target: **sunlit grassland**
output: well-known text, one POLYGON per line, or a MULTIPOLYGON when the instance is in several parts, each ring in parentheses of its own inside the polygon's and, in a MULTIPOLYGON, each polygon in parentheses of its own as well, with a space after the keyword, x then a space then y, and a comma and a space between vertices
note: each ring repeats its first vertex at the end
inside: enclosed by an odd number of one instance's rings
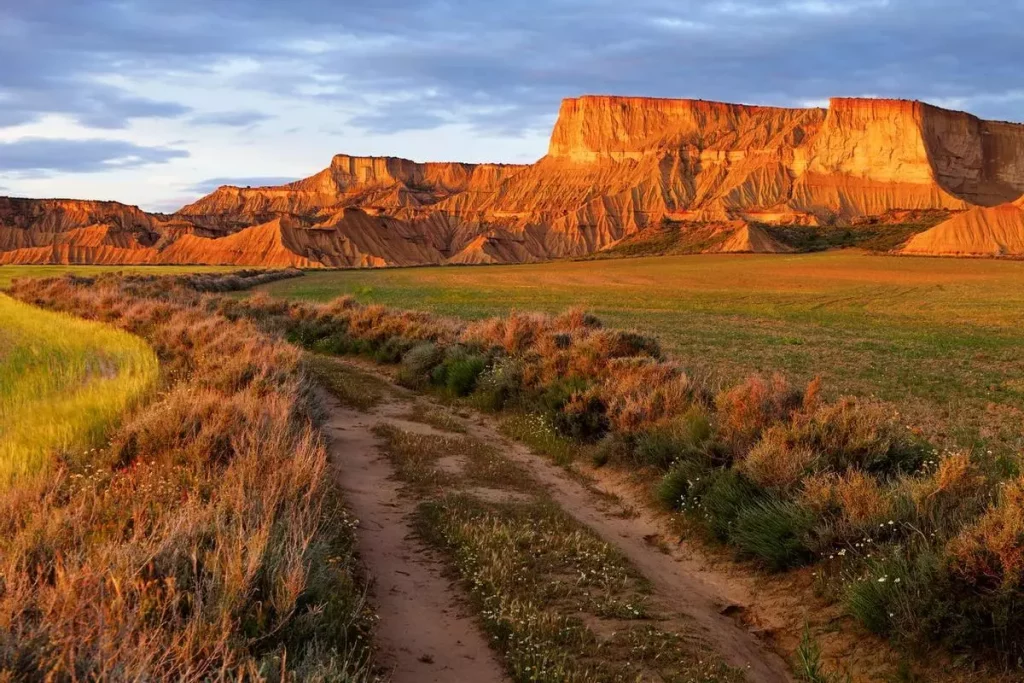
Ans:
POLYGON ((941 442, 1019 450, 1024 400, 1024 262, 884 257, 849 251, 795 255, 699 255, 485 267, 441 267, 307 273, 306 277, 274 283, 262 288, 274 295, 324 302, 341 294, 354 294, 359 301, 475 318, 521 310, 557 311, 582 304, 611 325, 636 328, 657 335, 668 352, 696 371, 710 371, 724 381, 734 381, 754 372, 781 372, 798 381, 821 375, 829 392, 876 396, 899 405, 910 427, 918 427, 941 442))
POLYGON ((0 294, 0 489, 6 488, 14 479, 45 472, 59 453, 75 458, 99 443, 107 426, 153 386, 158 374, 157 358, 148 345, 137 337, 104 325, 38 309, 0 294))
POLYGON ((108 273, 121 273, 163 275, 171 275, 191 273, 205 273, 228 272, 241 269, 240 267, 226 266, 170 266, 122 265, 110 266, 76 265, 65 266, 59 265, 2 265, 0 269, 0 289, 5 289, 16 279, 25 277, 38 278, 58 277, 65 274, 71 274, 79 276, 96 276, 108 273))

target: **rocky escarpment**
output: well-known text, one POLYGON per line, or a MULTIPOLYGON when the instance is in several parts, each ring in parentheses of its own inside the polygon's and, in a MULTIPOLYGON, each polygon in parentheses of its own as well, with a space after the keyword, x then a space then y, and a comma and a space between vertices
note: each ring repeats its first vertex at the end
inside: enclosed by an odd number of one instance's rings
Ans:
MULTIPOLYGON (((990 121, 912 101, 836 98, 825 108, 791 109, 689 100, 590 96, 564 100, 546 155, 533 165, 422 163, 391 157, 335 156, 324 171, 283 186, 255 188, 223 187, 167 218, 112 203, 15 200, 0 202, 0 262, 221 263, 347 267, 448 263, 519 262, 589 254, 610 248, 642 231, 672 223, 845 225, 911 212, 945 212, 954 220, 908 243, 904 253, 937 253, 939 242, 952 243, 961 231, 978 235, 992 225, 1000 244, 1012 244, 1015 226, 1010 208, 1024 195, 1024 125, 990 121)), ((731 250, 786 250, 756 228, 737 232, 731 250)), ((987 244, 961 253, 991 253, 987 244)))
POLYGON ((1024 199, 1015 202, 992 207, 975 207, 944 222, 933 228, 911 238, 899 252, 908 255, 929 255, 987 257, 1024 257, 1024 199))

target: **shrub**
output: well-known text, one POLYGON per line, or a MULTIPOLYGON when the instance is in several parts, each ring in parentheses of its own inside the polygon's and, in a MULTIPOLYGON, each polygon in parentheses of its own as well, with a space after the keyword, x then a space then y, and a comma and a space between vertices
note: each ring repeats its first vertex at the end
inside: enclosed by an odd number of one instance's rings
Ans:
POLYGON ((992 485, 966 452, 947 454, 930 474, 902 478, 898 486, 896 503, 909 508, 908 518, 912 518, 917 528, 928 528, 939 539, 948 540, 973 524, 988 508, 994 492, 992 485))
POLYGON ((902 427, 888 409, 877 403, 865 403, 847 396, 834 404, 821 405, 814 412, 800 420, 794 428, 796 438, 821 456, 821 467, 840 473, 854 466, 885 477, 919 469, 928 451, 927 446, 902 427))
POLYGON ((553 424, 559 433, 585 443, 596 443, 607 433, 609 425, 606 413, 606 408, 604 403, 595 391, 590 390, 582 393, 574 393, 558 412, 554 414, 553 424))
POLYGON ((835 481, 835 498, 845 522, 853 527, 872 526, 889 516, 890 504, 878 483, 873 477, 857 470, 851 470, 835 481))
POLYGON ((964 580, 974 585, 991 588, 1021 588, 1024 577, 1024 479, 1018 479, 1004 484, 999 493, 999 498, 977 522, 962 530, 958 536, 949 543, 948 550, 952 558, 954 571, 964 580))
POLYGON ((592 454, 592 461, 595 466, 600 467, 613 463, 620 464, 630 462, 636 446, 635 436, 613 431, 607 434, 597 445, 592 454))
POLYGON ((451 395, 459 397, 467 396, 473 392, 476 387, 478 379, 486 367, 486 359, 482 356, 471 353, 463 347, 454 347, 448 351, 442 364, 437 366, 432 373, 432 380, 434 384, 444 386, 451 395))
POLYGON ((739 463, 738 468, 753 481, 764 487, 785 490, 797 485, 809 471, 816 459, 815 453, 805 445, 793 443, 786 428, 776 426, 768 429, 762 436, 760 440, 739 463))
POLYGON ((732 469, 719 468, 711 471, 699 481, 695 481, 691 489, 691 497, 696 504, 691 511, 705 524, 714 537, 721 541, 728 541, 731 537, 737 517, 743 508, 763 497, 763 491, 738 472, 732 469))
POLYGON ((376 348, 373 353, 374 360, 379 363, 390 364, 396 364, 400 362, 406 352, 410 349, 411 343, 398 336, 392 336, 385 341, 376 348))
POLYGON ((475 405, 480 409, 493 412, 499 411, 518 400, 523 391, 522 361, 507 356, 497 358, 481 375, 478 379, 476 391, 473 398, 475 405))
POLYGON ((608 406, 609 418, 615 428, 622 431, 634 432, 686 412, 695 401, 695 387, 689 376, 673 364, 653 362, 650 358, 620 358, 609 363, 607 369, 608 376, 601 385, 602 394, 608 406))
POLYGON ((316 352, 331 355, 345 355, 353 352, 354 344, 353 340, 346 334, 342 332, 338 332, 322 337, 315 341, 310 348, 316 352))
POLYGON ((865 576, 851 582, 846 590, 845 603, 847 610, 873 632, 880 635, 887 635, 891 633, 898 611, 905 614, 898 606, 903 589, 911 584, 907 580, 907 573, 901 564, 891 560, 883 559, 870 564, 865 576))
POLYGON ((731 539, 744 555, 756 558, 773 571, 780 571, 806 563, 812 559, 807 540, 807 535, 814 523, 814 517, 810 511, 793 502, 771 498, 743 506, 736 516, 735 527, 731 534, 731 539))
POLYGON ((763 431, 773 425, 788 420, 792 414, 802 403, 802 393, 790 386, 781 375, 773 375, 769 381, 757 376, 751 377, 744 383, 720 393, 716 399, 717 413, 716 426, 722 439, 738 453, 747 449, 757 441, 763 431))
POLYGON ((432 372, 443 361, 444 355, 440 348, 433 342, 423 342, 408 350, 402 358, 402 366, 399 372, 399 381, 406 386, 413 388, 420 387, 430 381, 432 372))
POLYGON ((681 460, 701 459, 712 436, 711 426, 704 412, 695 406, 683 415, 638 434, 634 451, 634 460, 638 466, 652 466, 662 469, 667 469, 674 463, 681 460))
POLYGON ((677 510, 685 507, 691 487, 703 476, 707 476, 708 470, 696 462, 688 461, 680 461, 673 465, 660 481, 656 493, 658 500, 667 508, 677 510))

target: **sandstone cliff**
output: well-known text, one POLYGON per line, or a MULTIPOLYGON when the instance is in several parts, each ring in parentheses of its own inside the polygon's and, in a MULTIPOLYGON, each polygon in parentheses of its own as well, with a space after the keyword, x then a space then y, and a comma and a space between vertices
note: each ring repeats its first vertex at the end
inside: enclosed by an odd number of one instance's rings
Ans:
MULTIPOLYGON (((669 222, 842 225, 914 212, 943 211, 954 219, 910 241, 904 253, 1009 253, 1017 228, 1009 205, 1024 196, 1024 125, 984 121, 973 116, 911 101, 836 98, 827 109, 789 109, 689 100, 590 96, 564 100, 546 156, 529 166, 414 162, 400 158, 335 156, 327 168, 306 179, 275 187, 251 188, 223 187, 167 218, 114 203, 0 199, 0 262, 216 263, 346 267, 423 264, 521 262, 594 253, 669 222)), ((729 237, 723 245, 735 250, 774 251, 787 249, 754 226, 729 237)))
POLYGON ((910 239, 899 253, 910 255, 986 256, 992 257, 1009 256, 1024 256, 1024 199, 1015 203, 991 207, 976 207, 910 239))

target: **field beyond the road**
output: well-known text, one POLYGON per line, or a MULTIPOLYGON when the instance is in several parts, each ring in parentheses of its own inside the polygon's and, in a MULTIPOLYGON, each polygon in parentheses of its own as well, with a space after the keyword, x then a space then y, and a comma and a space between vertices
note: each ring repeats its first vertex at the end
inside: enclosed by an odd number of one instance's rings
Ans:
POLYGON ((0 491, 14 479, 44 471, 52 458, 61 454, 80 456, 83 450, 98 445, 105 428, 155 383, 158 372, 157 356, 143 340, 125 332, 101 324, 35 308, 0 294, 0 491))
POLYGON ((867 256, 863 252, 843 251, 800 255, 704 255, 479 267, 444 267, 317 272, 261 287, 271 295, 322 302, 347 293, 364 302, 477 318, 515 310, 555 312, 578 304, 599 315, 607 324, 655 333, 668 352, 693 371, 708 371, 728 382, 755 372, 781 372, 798 382, 821 375, 827 392, 875 396, 897 405, 911 428, 919 428, 940 442, 1015 451, 1021 449, 1024 395, 1024 262, 867 256))

